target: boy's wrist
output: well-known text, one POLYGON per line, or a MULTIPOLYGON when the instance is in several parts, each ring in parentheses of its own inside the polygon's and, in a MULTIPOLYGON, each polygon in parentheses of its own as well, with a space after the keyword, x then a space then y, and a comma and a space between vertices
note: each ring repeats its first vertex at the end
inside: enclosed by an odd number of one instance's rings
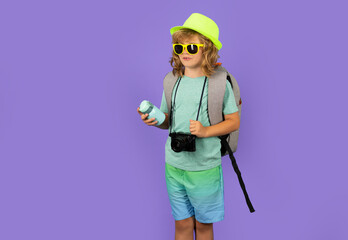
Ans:
POLYGON ((203 134, 205 138, 210 137, 210 126, 207 126, 203 128, 204 130, 204 134, 203 134))

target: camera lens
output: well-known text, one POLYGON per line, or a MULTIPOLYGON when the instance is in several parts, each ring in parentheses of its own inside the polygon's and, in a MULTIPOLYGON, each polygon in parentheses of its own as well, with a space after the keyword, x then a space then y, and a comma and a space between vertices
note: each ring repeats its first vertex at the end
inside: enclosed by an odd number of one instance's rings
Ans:
POLYGON ((183 146, 182 142, 178 139, 172 139, 171 144, 172 150, 176 152, 181 152, 183 147, 183 146))

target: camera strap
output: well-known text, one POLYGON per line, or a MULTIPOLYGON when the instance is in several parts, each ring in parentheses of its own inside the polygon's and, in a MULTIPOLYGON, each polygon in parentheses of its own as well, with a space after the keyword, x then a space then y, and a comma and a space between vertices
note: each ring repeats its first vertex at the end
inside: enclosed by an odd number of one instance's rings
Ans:
MULTIPOLYGON (((181 76, 178 81, 178 83, 175 91, 174 98, 174 105, 173 103, 171 107, 170 122, 170 132, 171 134, 172 124, 173 108, 175 106, 175 102, 177 90, 179 86, 181 80, 181 76)), ((207 79, 206 75, 205 78, 202 91, 199 105, 197 114, 196 121, 198 121, 199 114, 202 101, 202 99, 206 83, 207 79)))

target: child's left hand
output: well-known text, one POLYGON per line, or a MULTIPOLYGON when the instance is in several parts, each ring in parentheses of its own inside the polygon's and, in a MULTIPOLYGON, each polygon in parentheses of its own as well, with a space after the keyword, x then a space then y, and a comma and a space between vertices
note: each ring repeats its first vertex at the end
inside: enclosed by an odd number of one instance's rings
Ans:
POLYGON ((206 129, 207 131, 206 127, 204 127, 199 121, 191 120, 190 118, 190 130, 191 134, 196 135, 198 137, 205 137, 206 135, 206 129))

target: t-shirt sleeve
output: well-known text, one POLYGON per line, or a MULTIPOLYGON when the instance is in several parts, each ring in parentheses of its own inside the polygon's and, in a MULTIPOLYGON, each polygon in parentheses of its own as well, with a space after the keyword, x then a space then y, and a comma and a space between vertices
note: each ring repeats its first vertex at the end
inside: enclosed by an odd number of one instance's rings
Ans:
POLYGON ((165 96, 164 91, 163 89, 163 91, 161 103, 160 110, 165 113, 168 113, 168 109, 165 96))
POLYGON ((232 87, 228 80, 226 80, 226 87, 223 104, 223 114, 225 115, 233 113, 238 111, 238 108, 236 104, 235 97, 233 92, 232 87))

